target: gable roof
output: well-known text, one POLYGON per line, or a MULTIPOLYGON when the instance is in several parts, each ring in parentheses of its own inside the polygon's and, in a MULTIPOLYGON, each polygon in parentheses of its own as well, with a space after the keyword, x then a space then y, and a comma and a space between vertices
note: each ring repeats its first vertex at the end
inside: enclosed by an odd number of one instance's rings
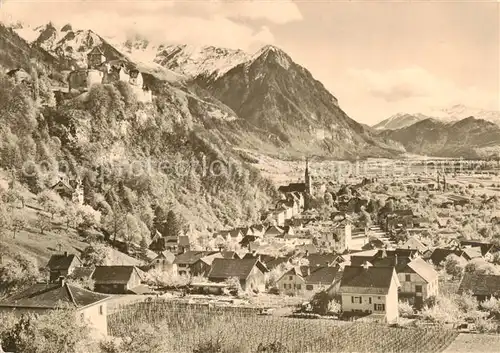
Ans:
POLYGON ((306 184, 304 183, 290 183, 290 184, 278 187, 278 191, 284 193, 297 192, 301 193, 306 191, 306 184))
POLYGON ((443 261, 445 260, 448 255, 454 254, 460 257, 463 257, 463 252, 459 250, 455 250, 442 248, 435 248, 430 256, 430 260, 431 260, 433 264, 438 265, 443 261))
POLYGON ((175 260, 175 255, 171 252, 167 250, 160 252, 153 260, 153 262, 158 259, 164 259, 168 261, 166 262, 173 263, 175 260))
POLYGON ((110 298, 109 296, 103 294, 92 292, 76 286, 65 283, 50 284, 42 283, 38 283, 9 297, 0 303, 0 307, 25 308, 39 308, 52 309, 57 308, 59 304, 68 304, 77 308, 81 308, 98 302, 110 298))
POLYGON ((427 250, 427 246, 424 245, 419 239, 414 236, 410 236, 406 242, 401 246, 404 248, 412 249, 416 249, 421 253, 427 250))
POLYGON ((176 264, 185 264, 189 265, 193 264, 203 257, 212 254, 216 252, 204 251, 187 251, 183 253, 178 255, 177 255, 173 263, 176 264))
POLYGON ((275 226, 269 226, 265 232, 265 235, 279 235, 284 233, 284 231, 281 227, 275 226))
POLYGON ((333 253, 323 253, 325 254, 318 253, 314 253, 316 254, 311 254, 306 257, 306 258, 309 262, 309 266, 314 268, 315 267, 319 267, 319 266, 323 267, 328 266, 338 259, 340 255, 333 253))
POLYGON ((236 277, 240 279, 246 279, 256 265, 263 273, 268 271, 265 265, 262 264, 259 260, 255 259, 230 259, 216 258, 212 263, 212 267, 208 275, 208 278, 217 279, 225 279, 233 277, 236 277))
POLYGON ((416 258, 406 265, 421 277, 428 283, 432 282, 438 277, 438 273, 435 270, 432 265, 429 264, 422 259, 420 258, 416 258))
POLYGON ((463 252, 466 258, 467 258, 470 260, 478 258, 482 258, 481 248, 479 247, 468 247, 463 249, 463 252))
POLYGON ((47 267, 51 270, 65 270, 69 269, 75 258, 80 265, 82 263, 80 259, 74 254, 54 254, 56 255, 52 255, 48 262, 47 267))
POLYGON ((489 295, 500 296, 500 275, 490 275, 471 273, 465 273, 459 286, 458 293, 461 294, 465 292, 470 291, 475 295, 489 295))
POLYGON ((126 284, 131 278, 135 272, 142 280, 142 276, 138 269, 134 266, 97 266, 94 271, 92 277, 97 285, 102 283, 109 284, 126 284))
POLYGON ((322 267, 315 269, 311 267, 311 273, 305 278, 306 284, 326 284, 331 285, 335 280, 339 271, 339 266, 335 267, 322 267))
POLYGON ((361 266, 346 266, 344 269, 340 285, 340 291, 351 292, 362 294, 387 294, 393 281, 395 276, 395 271, 394 267, 371 267, 365 268, 361 266))

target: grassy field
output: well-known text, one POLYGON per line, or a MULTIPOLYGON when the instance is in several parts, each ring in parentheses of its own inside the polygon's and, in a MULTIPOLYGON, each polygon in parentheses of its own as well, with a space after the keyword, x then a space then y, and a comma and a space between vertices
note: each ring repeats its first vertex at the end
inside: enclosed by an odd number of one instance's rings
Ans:
POLYGON ((496 353, 500 352, 500 335, 474 334, 460 334, 442 353, 496 353))
POLYGON ((454 331, 436 327, 428 328, 409 327, 405 328, 393 328, 386 325, 369 323, 354 323, 331 320, 296 319, 273 316, 261 316, 251 309, 231 308, 210 308, 206 306, 191 306, 170 302, 158 303, 152 302, 128 306, 109 317, 110 334, 118 336, 126 334, 128 328, 145 322, 163 327, 168 326, 168 330, 172 335, 168 352, 191 352, 201 342, 221 340, 229 347, 244 347, 246 351, 254 351, 260 343, 272 343, 278 341, 285 345, 288 352, 385 352, 431 353, 440 352, 453 342, 457 335, 454 331))

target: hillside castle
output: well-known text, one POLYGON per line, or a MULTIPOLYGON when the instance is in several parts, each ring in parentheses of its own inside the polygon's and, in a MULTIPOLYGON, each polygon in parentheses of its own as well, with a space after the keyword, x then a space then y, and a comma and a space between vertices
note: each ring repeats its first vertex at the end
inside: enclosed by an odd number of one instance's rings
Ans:
POLYGON ((129 83, 139 102, 143 102, 147 103, 152 101, 152 93, 150 89, 144 85, 143 77, 140 71, 135 68, 127 69, 122 60, 108 60, 101 49, 95 46, 87 55, 87 68, 76 69, 70 72, 68 76, 69 92, 72 90, 87 91, 95 84, 107 84, 121 81, 129 83))

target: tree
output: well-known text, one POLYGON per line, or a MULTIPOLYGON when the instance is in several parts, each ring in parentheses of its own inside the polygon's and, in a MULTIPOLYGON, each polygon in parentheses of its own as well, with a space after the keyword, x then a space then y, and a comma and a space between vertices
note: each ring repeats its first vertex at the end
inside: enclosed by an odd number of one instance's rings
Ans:
POLYGON ((50 230, 52 227, 51 218, 44 213, 42 212, 37 212, 36 225, 40 230, 40 233, 43 234, 46 230, 50 230))
POLYGON ((398 306, 399 315, 402 317, 408 318, 413 316, 414 315, 414 311, 412 306, 406 301, 399 301, 398 306))
POLYGON ((325 290, 322 290, 322 291, 315 293, 310 302, 313 312, 321 315, 325 315, 329 312, 331 299, 330 298, 328 294, 325 290))
POLYGON ((16 215, 12 221, 11 228, 13 236, 13 238, 15 238, 17 233, 18 232, 22 230, 27 227, 27 222, 25 218, 21 216, 17 215, 16 215))
POLYGON ((94 210, 91 206, 87 205, 79 205, 76 210, 77 210, 77 220, 79 221, 78 226, 80 229, 84 229, 86 230, 96 226, 100 223, 101 215, 99 211, 94 210))
POLYGON ((107 265, 107 261, 110 253, 110 249, 104 245, 100 243, 92 243, 84 249, 81 254, 81 259, 83 263, 87 266, 100 266, 107 265))
POLYGON ((65 206, 61 213, 61 215, 64 219, 66 224, 66 228, 69 229, 71 227, 76 227, 77 224, 79 219, 76 206, 72 203, 70 202, 66 202, 65 206))
POLYGON ((137 218, 133 214, 129 213, 126 215, 124 227, 122 229, 121 236, 124 241, 126 241, 129 246, 133 242, 139 242, 142 238, 141 234, 141 230, 137 218))
POLYGON ((10 212, 8 212, 6 205, 2 202, 0 202, 0 236, 5 235, 10 228, 12 223, 12 217, 10 212))
POLYGON ((447 273, 455 278, 459 278, 463 273, 464 269, 466 265, 466 260, 454 254, 450 254, 446 259, 445 262, 444 267, 447 273))
POLYGON ((111 341, 106 341, 101 344, 102 353, 163 353, 171 350, 167 348, 170 347, 171 335, 166 326, 154 326, 148 323, 143 323, 138 325, 132 325, 131 327, 127 327, 127 331, 119 334, 121 339, 118 344, 111 341))
POLYGON ((11 258, 0 265, 0 290, 8 293, 18 289, 35 283, 40 277, 37 260, 27 255, 20 253, 18 253, 11 258))
POLYGON ((62 211, 64 208, 64 203, 58 194, 51 190, 46 190, 37 195, 37 201, 40 205, 43 208, 51 215, 51 219, 53 219, 55 214, 62 211))
POLYGON ((174 211, 170 210, 167 215, 166 230, 166 236, 172 237, 176 237, 180 236, 181 232, 181 226, 179 221, 178 218, 174 212, 174 211))
POLYGON ((65 306, 63 306, 59 309, 54 310, 44 315, 37 316, 33 314, 23 315, 10 331, 4 333, 5 339, 5 348, 10 351, 29 353, 81 352, 85 345, 85 351, 89 353, 96 352, 96 350, 91 348, 90 328, 83 320, 74 320, 77 315, 75 310, 65 306))
POLYGON ((108 231, 113 235, 113 243, 115 243, 118 235, 122 233, 125 226, 126 215, 121 209, 117 207, 113 207, 113 211, 109 213, 104 217, 103 222, 104 228, 108 231))

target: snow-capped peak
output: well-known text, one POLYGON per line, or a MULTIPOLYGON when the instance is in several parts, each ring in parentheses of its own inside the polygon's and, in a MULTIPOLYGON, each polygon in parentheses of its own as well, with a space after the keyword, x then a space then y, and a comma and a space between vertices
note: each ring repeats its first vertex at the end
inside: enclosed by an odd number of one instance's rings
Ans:
POLYGON ((215 75, 219 77, 234 67, 248 60, 249 56, 245 51, 209 46, 175 45, 159 46, 157 55, 154 61, 159 64, 167 68, 182 74, 188 77, 196 77, 200 75, 207 76, 215 75))
POLYGON ((260 49, 251 57, 250 62, 263 61, 272 60, 277 63, 285 69, 289 69, 291 62, 290 57, 282 50, 275 46, 271 45, 266 45, 260 49))

